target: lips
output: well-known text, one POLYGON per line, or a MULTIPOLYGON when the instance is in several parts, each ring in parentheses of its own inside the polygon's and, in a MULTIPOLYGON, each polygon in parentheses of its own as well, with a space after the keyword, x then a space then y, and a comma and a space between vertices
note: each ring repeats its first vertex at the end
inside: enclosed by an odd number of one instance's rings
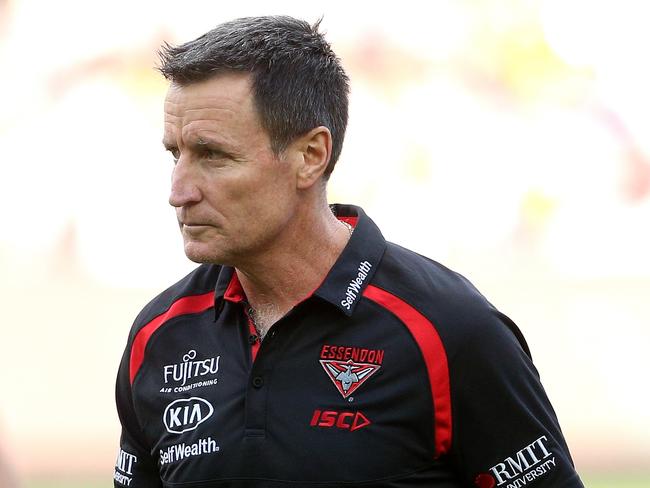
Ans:
POLYGON ((181 229, 182 233, 187 237, 194 238, 198 238, 208 232, 211 226, 200 224, 182 224, 181 229))
POLYGON ((212 227, 212 226, 208 224, 204 224, 195 223, 191 224, 182 224, 182 228, 186 229, 187 230, 198 230, 203 229, 208 227, 212 227))
POLYGON ((206 220, 198 218, 181 218, 184 216, 179 216, 178 220, 178 224, 181 230, 186 229, 184 230, 191 231, 193 230, 198 231, 202 229, 218 227, 211 219, 206 220))
POLYGON ((209 222, 205 221, 191 220, 179 220, 179 224, 190 227, 199 226, 212 226, 213 224, 209 222))

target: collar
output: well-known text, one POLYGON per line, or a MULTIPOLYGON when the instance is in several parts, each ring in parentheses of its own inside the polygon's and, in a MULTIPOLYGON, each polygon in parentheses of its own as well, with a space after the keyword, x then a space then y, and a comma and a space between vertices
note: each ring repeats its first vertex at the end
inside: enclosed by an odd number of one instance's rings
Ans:
MULTIPOLYGON (((350 205, 334 204, 329 207, 338 219, 348 223, 354 227, 354 231, 342 252, 320 285, 312 294, 334 305, 347 315, 351 316, 364 290, 371 280, 378 267, 386 247, 386 242, 378 227, 365 213, 361 207, 350 205)), ((245 300, 245 295, 233 267, 223 266, 220 270, 215 289, 215 321, 223 308, 225 300, 237 303, 245 300)))

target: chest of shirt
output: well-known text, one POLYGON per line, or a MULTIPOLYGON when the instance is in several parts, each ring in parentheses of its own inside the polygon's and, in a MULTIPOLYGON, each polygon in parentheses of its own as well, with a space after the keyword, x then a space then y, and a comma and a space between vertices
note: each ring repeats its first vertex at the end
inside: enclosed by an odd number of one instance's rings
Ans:
POLYGON ((251 343, 247 319, 241 306, 229 303, 214 323, 214 311, 178 317, 157 332, 148 345, 143 366, 133 386, 135 410, 165 483, 247 478, 301 480, 307 482, 342 481, 363 481, 404 476, 431 464, 434 452, 432 396, 421 354, 409 333, 398 320, 369 306, 360 306, 352 319, 344 316, 337 310, 311 306, 309 310, 295 310, 275 325, 259 348, 251 343))

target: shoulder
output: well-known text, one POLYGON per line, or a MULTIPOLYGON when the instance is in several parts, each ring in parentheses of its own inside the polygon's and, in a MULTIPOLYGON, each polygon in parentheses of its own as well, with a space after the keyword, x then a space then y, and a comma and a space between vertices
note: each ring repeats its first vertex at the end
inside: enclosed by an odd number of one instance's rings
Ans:
POLYGON ((393 243, 387 243, 387 248, 374 280, 374 284, 406 301, 426 315, 435 314, 436 310, 463 316, 469 313, 480 313, 492 307, 482 294, 475 288, 471 282, 462 275, 433 260, 393 243))
POLYGON ((373 280, 374 285, 395 296, 415 309, 431 322, 445 344, 446 349, 457 350, 471 343, 491 341, 501 342, 515 339, 528 355, 528 347, 520 330, 509 318, 494 307, 477 289, 469 280, 462 275, 433 260, 393 243, 388 243, 381 265, 373 280))
POLYGON ((220 272, 221 266, 208 264, 202 264, 176 283, 172 285, 152 299, 141 311, 136 318, 130 332, 129 341, 131 342, 133 338, 142 328, 153 320, 169 311, 172 307, 186 300, 205 296, 206 300, 213 300, 213 296, 217 278, 220 272))

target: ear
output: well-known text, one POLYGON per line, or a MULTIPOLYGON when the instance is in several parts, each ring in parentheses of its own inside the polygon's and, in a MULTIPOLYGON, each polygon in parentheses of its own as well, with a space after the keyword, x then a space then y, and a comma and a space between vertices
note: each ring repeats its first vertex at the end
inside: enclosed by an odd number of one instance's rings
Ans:
POLYGON ((313 129, 301 137, 296 141, 298 150, 301 156, 299 162, 296 175, 297 179, 297 187, 300 189, 306 189, 311 187, 319 180, 326 169, 330 160, 332 149, 332 137, 329 129, 323 126, 320 126, 313 129))

